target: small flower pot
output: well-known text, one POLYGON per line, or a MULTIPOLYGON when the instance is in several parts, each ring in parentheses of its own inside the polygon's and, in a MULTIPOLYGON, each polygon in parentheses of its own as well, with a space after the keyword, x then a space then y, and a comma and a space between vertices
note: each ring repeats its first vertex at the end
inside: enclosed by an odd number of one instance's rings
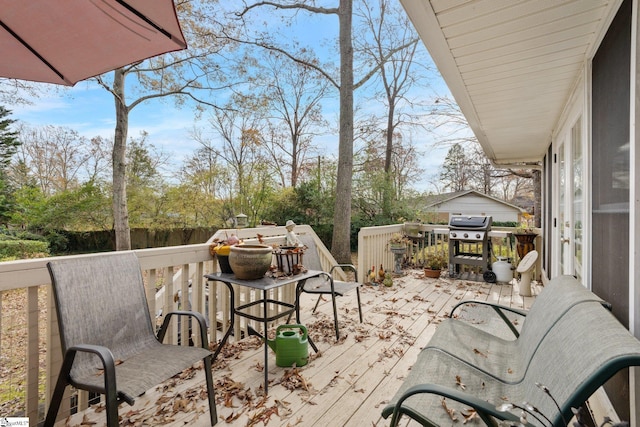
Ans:
POLYGON ((216 255, 219 265, 221 273, 232 274, 233 274, 233 271, 229 263, 229 256, 227 255, 218 255, 220 254, 216 255))
POLYGON ((442 270, 437 269, 435 270, 427 268, 424 268, 424 271, 425 277, 432 278, 439 278, 441 275, 442 270))

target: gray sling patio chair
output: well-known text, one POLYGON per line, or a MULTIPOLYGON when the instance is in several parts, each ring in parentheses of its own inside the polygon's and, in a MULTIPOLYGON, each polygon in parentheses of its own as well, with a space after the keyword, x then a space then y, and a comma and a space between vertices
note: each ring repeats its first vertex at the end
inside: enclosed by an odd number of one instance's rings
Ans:
POLYGON ((139 261, 133 252, 118 252, 112 253, 77 257, 50 261, 47 265, 51 277, 62 347, 64 358, 44 425, 53 427, 66 385, 105 395, 107 426, 114 427, 119 426, 118 405, 123 401, 132 406, 136 397, 202 360, 207 386, 211 425, 215 425, 217 421, 214 390, 211 368, 212 362, 209 349, 205 319, 200 313, 188 311, 178 311, 167 313, 157 336, 149 313, 139 261), (192 318, 199 324, 202 347, 193 347, 162 344, 170 320, 173 315, 192 318))
MULTIPOLYGON (((331 295, 335 329, 336 335, 336 340, 339 340, 339 330, 336 300, 336 296, 342 296, 355 289, 357 297, 359 320, 363 321, 360 296, 360 284, 357 279, 357 270, 355 266, 351 264, 336 264, 331 267, 328 275, 310 279, 307 280, 303 289, 303 293, 316 294, 320 294, 312 312, 315 313, 322 295, 331 295), (340 268, 352 271, 355 273, 354 281, 344 281, 334 280, 332 274, 336 268, 340 268)), ((307 248, 304 255, 303 263, 305 267, 312 270, 325 271, 321 263, 320 257, 316 243, 311 235, 301 235, 297 237, 307 248)))

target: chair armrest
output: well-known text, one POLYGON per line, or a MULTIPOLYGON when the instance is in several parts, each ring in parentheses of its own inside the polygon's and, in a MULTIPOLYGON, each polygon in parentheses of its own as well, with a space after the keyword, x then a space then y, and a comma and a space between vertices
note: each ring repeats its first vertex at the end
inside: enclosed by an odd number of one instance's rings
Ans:
POLYGON ((528 312, 527 310, 519 309, 498 304, 492 303, 486 301, 466 300, 458 303, 454 306, 449 317, 452 317, 456 309, 465 305, 470 304, 483 305, 492 307, 495 311, 508 311, 519 315, 525 317, 527 316, 528 312))
POLYGON ((470 304, 479 305, 492 308, 496 313, 500 319, 504 321, 506 325, 516 337, 519 337, 519 333, 512 321, 507 318, 507 314, 514 314, 523 318, 527 316, 528 312, 527 310, 518 309, 498 304, 482 301, 467 300, 460 302, 453 307, 449 315, 450 318, 454 318, 456 310, 470 304))
POLYGON ((160 328, 158 332, 157 338, 161 343, 164 339, 165 335, 168 328, 171 317, 175 315, 178 316, 184 316, 194 318, 196 319, 199 325, 201 342, 202 342, 202 347, 208 350, 209 348, 208 342, 206 321, 203 315, 199 312, 193 311, 179 310, 167 313, 160 328))
MULTIPOLYGON (((98 345, 86 344, 79 344, 69 348, 65 353, 62 368, 60 372, 71 372, 71 369, 76 353, 80 352, 96 354, 100 359, 103 367, 105 381, 105 391, 112 390, 117 392, 115 369, 115 361, 112 352, 106 347, 98 345)), ((118 392, 118 397, 130 405, 134 405, 135 401, 135 398, 123 392, 118 392)), ((70 377, 70 384, 74 384, 73 380, 70 377)))
POLYGON ((388 405, 383 409, 382 414, 385 419, 392 415, 390 426, 396 426, 400 420, 400 416, 405 413, 409 415, 414 419, 423 424, 427 425, 430 421, 426 416, 412 409, 403 406, 404 401, 412 396, 419 394, 433 394, 454 400, 474 408, 481 419, 488 425, 496 425, 491 417, 520 423, 519 417, 510 412, 501 412, 493 405, 486 401, 457 389, 435 384, 426 383, 413 386, 405 391, 395 404, 388 405))
POLYGON ((345 268, 354 272, 355 274, 355 280, 357 283, 357 269, 354 264, 350 264, 346 263, 348 264, 336 264, 332 266, 330 270, 330 274, 334 275, 333 274, 334 269, 339 268, 345 269, 343 268, 345 268))

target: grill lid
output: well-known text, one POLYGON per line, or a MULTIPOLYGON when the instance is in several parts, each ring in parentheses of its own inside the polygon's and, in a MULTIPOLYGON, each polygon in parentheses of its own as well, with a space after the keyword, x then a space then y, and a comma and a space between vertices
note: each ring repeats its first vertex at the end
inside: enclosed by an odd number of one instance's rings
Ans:
POLYGON ((492 216, 451 216, 449 225, 450 229, 458 229, 481 230, 489 230, 491 226, 492 220, 492 216))

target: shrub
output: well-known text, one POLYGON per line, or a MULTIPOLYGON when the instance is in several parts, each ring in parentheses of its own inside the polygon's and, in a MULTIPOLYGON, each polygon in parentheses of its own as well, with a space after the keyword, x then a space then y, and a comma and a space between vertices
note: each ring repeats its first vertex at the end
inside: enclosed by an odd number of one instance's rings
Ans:
POLYGON ((44 241, 26 240, 0 240, 0 259, 6 260, 11 259, 18 259, 35 258, 49 255, 49 247, 48 243, 44 241))
POLYGON ((59 232, 53 231, 47 231, 45 238, 48 243, 51 252, 56 253, 62 253, 68 250, 69 240, 67 236, 59 232))

